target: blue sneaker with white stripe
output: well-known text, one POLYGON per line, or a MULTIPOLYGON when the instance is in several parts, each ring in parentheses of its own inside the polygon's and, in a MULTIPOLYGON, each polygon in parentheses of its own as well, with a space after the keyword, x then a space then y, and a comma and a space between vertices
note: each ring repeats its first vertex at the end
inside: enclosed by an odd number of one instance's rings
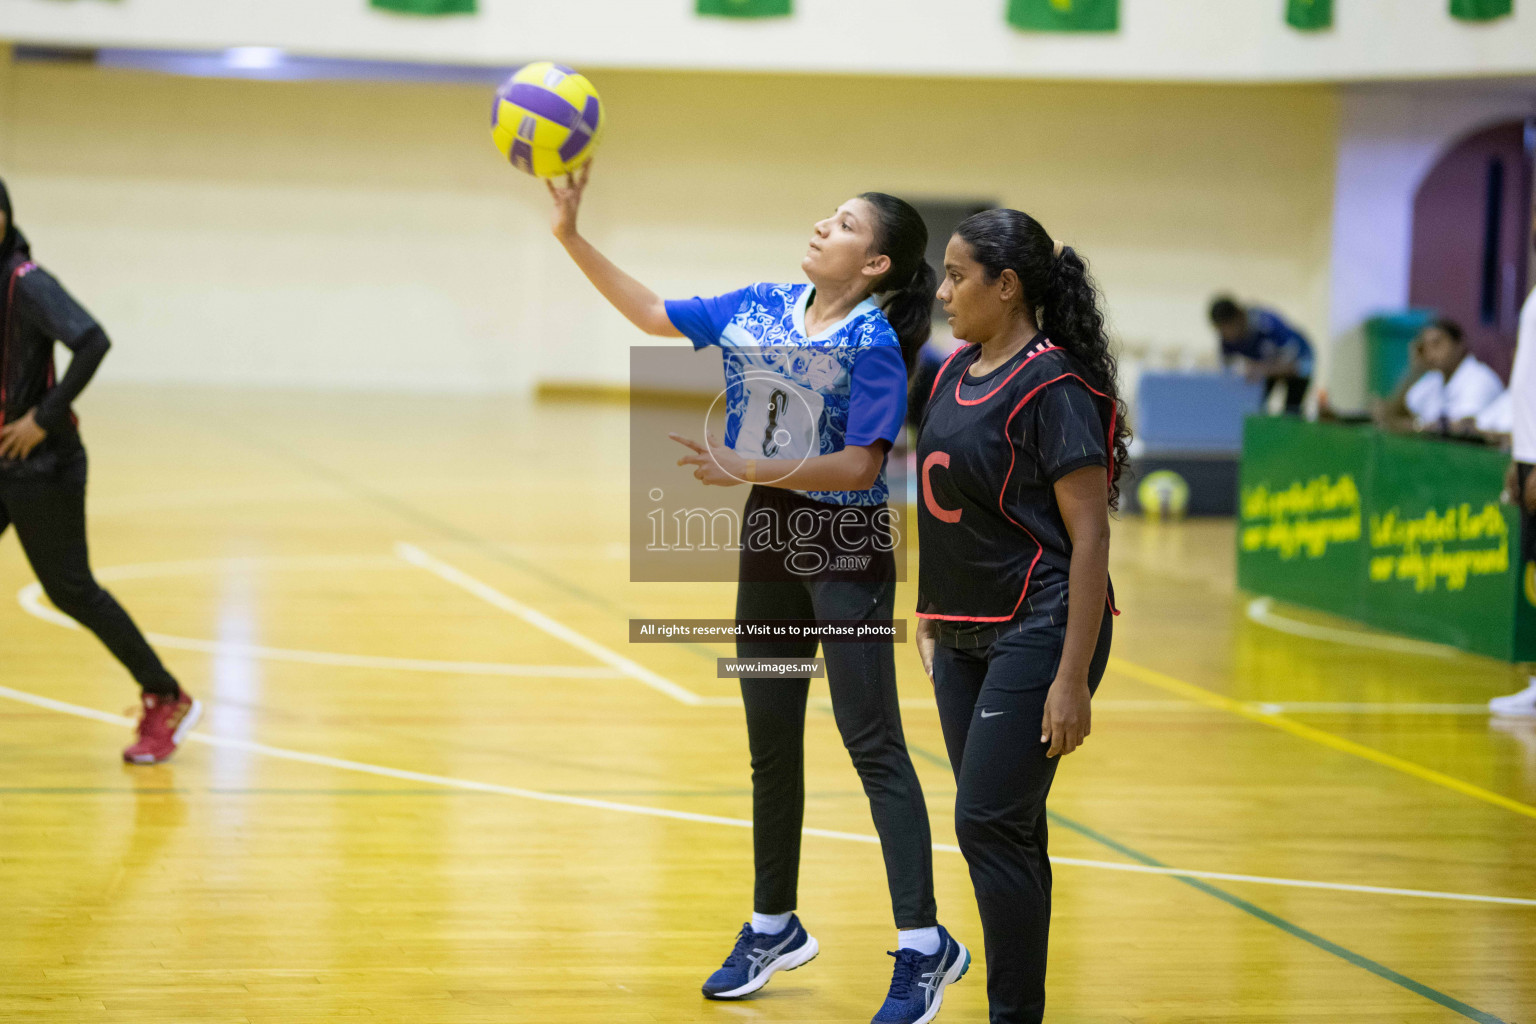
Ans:
POLYGON ((896 959, 889 995, 880 1010, 872 1020, 872 1024, 925 1024, 936 1017, 942 1005, 944 990, 967 973, 971 962, 970 952, 939 925, 940 949, 930 956, 906 947, 890 954, 896 959))
POLYGON ((719 1000, 739 999, 763 987, 775 972, 794 970, 815 958, 819 951, 818 942, 804 930, 797 917, 792 915, 788 926, 776 935, 764 935, 754 932, 749 924, 743 926, 733 949, 721 968, 713 973, 703 986, 702 991, 707 998, 719 1000))

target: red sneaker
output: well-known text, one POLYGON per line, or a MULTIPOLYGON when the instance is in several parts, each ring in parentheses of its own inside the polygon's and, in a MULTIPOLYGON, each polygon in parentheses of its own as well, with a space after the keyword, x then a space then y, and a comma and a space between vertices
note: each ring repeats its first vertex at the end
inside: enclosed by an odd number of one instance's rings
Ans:
POLYGON ((142 696, 143 712, 137 727, 137 741, 123 751, 124 761, 135 764, 156 764, 168 760, 174 753, 187 732, 196 724, 201 714, 201 704, 184 691, 174 701, 163 696, 147 693, 142 696))

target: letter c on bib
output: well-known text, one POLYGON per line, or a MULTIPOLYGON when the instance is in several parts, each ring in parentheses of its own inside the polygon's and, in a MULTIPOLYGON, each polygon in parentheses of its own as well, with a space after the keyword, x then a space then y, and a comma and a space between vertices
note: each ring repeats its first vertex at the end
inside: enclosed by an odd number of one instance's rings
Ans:
POLYGON ((950 464, 950 456, 946 453, 939 450, 930 454, 924 462, 921 473, 921 479, 924 503, 930 513, 939 520, 948 523, 959 522, 963 509, 947 510, 938 505, 933 496, 930 474, 932 467, 936 465, 947 468, 950 464))

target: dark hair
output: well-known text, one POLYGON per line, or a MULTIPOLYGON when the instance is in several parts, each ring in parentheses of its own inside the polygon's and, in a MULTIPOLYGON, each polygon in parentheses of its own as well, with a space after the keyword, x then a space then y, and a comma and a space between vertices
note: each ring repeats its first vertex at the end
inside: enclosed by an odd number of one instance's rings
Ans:
POLYGON ((917 365, 919 351, 931 336, 932 306, 937 285, 937 275, 925 259, 928 237, 926 225, 914 207, 897 197, 882 192, 865 192, 858 197, 875 208, 874 251, 890 258, 891 268, 876 285, 875 291, 889 293, 883 304, 883 309, 898 338, 909 375, 917 365))
POLYGON ((5 216, 5 230, 0 236, 0 269, 14 257, 18 255, 24 258, 30 258, 30 252, 26 238, 16 227, 9 194, 4 182, 0 179, 0 212, 5 216))
POLYGON ((1119 394, 1117 360, 1111 348, 1097 289, 1082 258, 1069 246, 1056 253, 1054 239, 1033 217, 1016 210, 1000 209, 981 212, 962 222, 955 233, 970 246, 972 257, 984 268, 989 280, 996 280, 1004 270, 1013 270, 1021 282, 1026 308, 1036 310, 1039 328, 1072 357, 1087 384, 1113 402, 1114 418, 1111 452, 1110 508, 1117 508, 1120 494, 1119 481, 1127 464, 1130 432, 1126 422, 1126 406, 1119 394))
POLYGON ((1440 330, 1446 334, 1459 345, 1464 343, 1464 331, 1458 322, 1448 319, 1440 318, 1432 321, 1426 326, 1430 328, 1440 330))
POLYGON ((1238 321, 1245 315, 1241 307, 1231 296, 1223 295, 1214 299, 1210 305, 1209 316, 1212 323, 1216 325, 1222 325, 1238 321))

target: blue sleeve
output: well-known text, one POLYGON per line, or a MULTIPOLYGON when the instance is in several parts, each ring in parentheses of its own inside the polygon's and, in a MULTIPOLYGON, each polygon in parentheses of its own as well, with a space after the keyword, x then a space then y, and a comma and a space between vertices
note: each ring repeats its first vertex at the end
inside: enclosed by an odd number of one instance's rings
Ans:
POLYGON ((1258 310, 1262 317, 1259 322, 1278 352, 1288 354, 1295 359, 1300 360, 1311 354, 1311 346, 1306 337, 1283 317, 1271 310, 1258 310))
POLYGON ((739 308, 747 293, 748 289, 740 289, 713 297, 698 297, 680 300, 667 300, 664 305, 667 314, 674 327, 691 340, 696 350, 718 343, 722 332, 739 308))
POLYGON ((1307 337, 1289 323, 1282 321, 1285 333, 1285 340, 1282 346, 1283 350, 1292 353, 1297 360, 1302 360, 1311 355, 1312 348, 1307 337))
POLYGON ((908 383, 907 371, 900 348, 893 344, 877 344, 861 349, 855 359, 851 374, 849 414, 845 442, 845 446, 869 446, 882 439, 894 444, 905 424, 908 383))

